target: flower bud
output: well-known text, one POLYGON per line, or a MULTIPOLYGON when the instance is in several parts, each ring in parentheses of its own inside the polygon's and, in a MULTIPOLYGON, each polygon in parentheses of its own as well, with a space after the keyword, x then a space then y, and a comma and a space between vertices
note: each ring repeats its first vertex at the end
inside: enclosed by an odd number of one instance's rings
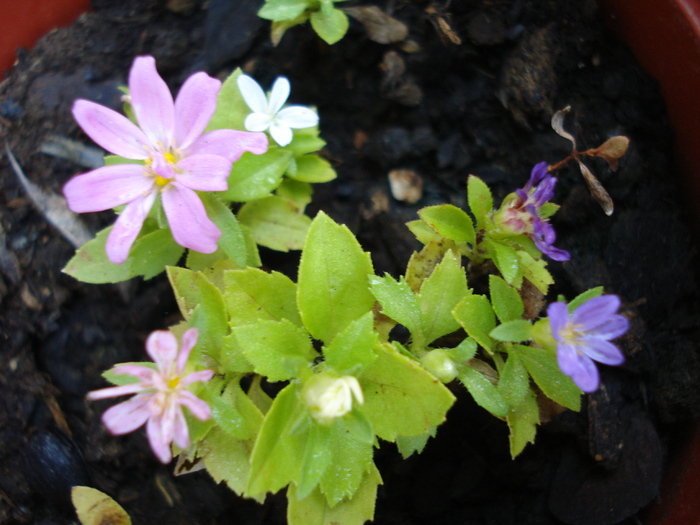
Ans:
POLYGON ((424 368, 425 368, 444 383, 448 383, 455 379, 458 373, 455 363, 449 356, 447 352, 441 349, 434 349, 422 357, 420 361, 424 368))
POLYGON ((303 389, 302 396, 310 410, 313 417, 323 424, 330 424, 336 419, 345 415, 352 410, 353 396, 358 404, 364 404, 364 396, 358 381, 354 376, 335 377, 327 373, 319 373, 308 380, 303 389))

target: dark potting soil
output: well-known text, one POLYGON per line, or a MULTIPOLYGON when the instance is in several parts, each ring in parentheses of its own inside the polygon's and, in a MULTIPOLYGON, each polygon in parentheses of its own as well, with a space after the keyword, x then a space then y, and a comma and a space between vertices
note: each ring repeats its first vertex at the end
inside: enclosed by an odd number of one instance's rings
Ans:
MULTIPOLYGON (((572 252, 571 262, 549 264, 557 282, 550 299, 600 285, 621 296, 633 329, 619 343, 629 358, 623 367, 602 369, 603 387, 585 401, 582 413, 546 413, 536 442, 514 461, 508 456, 507 426, 478 407, 458 384, 453 389, 460 398, 424 452, 403 462, 393 445, 383 444, 376 457, 385 484, 379 489, 376 524, 525 525, 639 523, 639 510, 656 496, 661 472, 678 424, 698 414, 700 403, 699 308, 693 261, 695 251, 681 208, 670 151, 672 138, 655 82, 643 73, 628 50, 604 31, 594 2, 575 0, 493 0, 348 2, 342 6, 375 4, 408 26, 408 39, 388 46, 371 41, 363 25, 353 20, 347 37, 332 47, 321 42, 307 25, 291 29, 276 48, 269 42, 268 23, 256 18, 259 0, 94 0, 94 10, 71 26, 48 34, 31 52, 21 51, 17 65, 0 88, 0 139, 5 140, 29 179, 42 189, 58 193, 69 177, 86 170, 73 162, 40 153, 41 146, 52 134, 89 143, 70 116, 71 101, 81 96, 120 110, 120 91, 135 55, 154 54, 160 72, 175 91, 190 73, 203 69, 222 78, 239 65, 268 87, 278 74, 291 78, 293 102, 318 105, 326 156, 336 167, 339 179, 317 187, 310 214, 321 209, 353 230, 372 256, 378 273, 401 274, 412 251, 420 247, 402 223, 415 218, 419 207, 446 202, 465 207, 465 177, 473 172, 489 183, 498 200, 525 182, 533 165, 544 160, 553 164, 568 155, 571 145, 550 128, 551 113, 570 104, 566 125, 583 149, 597 146, 613 134, 631 137, 631 148, 614 174, 603 161, 586 161, 615 200, 616 212, 608 218, 592 199, 576 166, 560 170, 556 201, 563 205, 553 222, 558 233, 557 246, 572 252), (413 206, 393 199, 386 176, 395 169, 413 170, 423 181, 422 199, 413 206)), ((71 524, 70 485, 87 483, 111 495, 127 509, 135 524, 284 524, 284 496, 270 497, 264 506, 239 498, 202 472, 176 477, 153 457, 143 431, 112 438, 98 420, 106 405, 85 402, 86 391, 105 386, 99 374, 115 363, 144 359, 143 342, 149 332, 178 322, 179 314, 165 277, 117 285, 84 285, 61 273, 74 248, 35 209, 3 155, 0 176, 0 523, 71 524)), ((295 276, 298 255, 262 251, 266 266, 295 276)), ((81 216, 94 232, 113 221, 112 212, 81 216)))

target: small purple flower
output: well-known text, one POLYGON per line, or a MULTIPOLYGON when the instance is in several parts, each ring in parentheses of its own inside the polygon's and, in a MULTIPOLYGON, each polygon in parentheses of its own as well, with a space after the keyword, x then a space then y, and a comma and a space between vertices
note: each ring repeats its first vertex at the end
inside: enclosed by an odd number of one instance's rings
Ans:
POLYGON ((154 57, 142 56, 135 59, 129 75, 130 100, 138 126, 121 114, 93 102, 80 99, 75 101, 72 111, 76 120, 86 134, 101 147, 116 155, 144 163, 110 165, 76 176, 65 185, 63 190, 70 209, 77 213, 101 211, 127 204, 116 221, 106 243, 107 256, 116 264, 123 263, 158 195, 162 196, 162 204, 175 241, 184 247, 204 253, 214 253, 221 233, 216 225, 207 217, 205 209, 196 191, 225 191, 232 164, 246 151, 261 154, 267 151, 268 141, 264 134, 224 129, 203 133, 214 113, 221 82, 202 72, 193 74, 184 83, 175 101, 163 79, 157 74, 154 57))
POLYGON ((162 463, 167 464, 172 460, 171 442, 184 449, 190 445, 189 433, 182 407, 187 407, 194 417, 204 421, 211 417, 211 410, 207 404, 184 387, 196 381, 209 381, 214 374, 214 370, 203 370, 184 375, 188 357, 198 338, 198 329, 192 328, 183 333, 181 349, 178 353, 178 342, 172 332, 161 330, 152 332, 146 342, 147 352, 157 364, 157 370, 138 364, 123 364, 112 368, 113 374, 125 374, 137 378, 139 382, 89 392, 87 399, 94 400, 116 397, 136 393, 137 395, 108 409, 102 416, 103 425, 114 435, 121 435, 134 431, 145 423, 148 437, 152 450, 162 463))
POLYGON ((598 388, 600 380, 599 373, 594 361, 609 365, 621 365, 625 359, 621 351, 609 341, 623 335, 628 329, 628 319, 616 313, 620 305, 620 299, 615 295, 606 295, 590 299, 578 306, 572 314, 568 313, 567 305, 562 302, 556 302, 549 305, 547 309, 552 335, 557 342, 557 357, 559 366, 562 372, 571 377, 577 386, 587 393, 593 392, 598 388))
POLYGON ((515 191, 516 197, 506 204, 500 213, 500 221, 503 226, 515 233, 524 233, 532 239, 539 250, 545 255, 556 261, 567 261, 571 258, 569 253, 553 246, 557 236, 554 229, 545 218, 540 217, 540 209, 547 201, 553 197, 556 179, 547 172, 547 162, 541 162, 534 166, 529 180, 523 188, 515 191))

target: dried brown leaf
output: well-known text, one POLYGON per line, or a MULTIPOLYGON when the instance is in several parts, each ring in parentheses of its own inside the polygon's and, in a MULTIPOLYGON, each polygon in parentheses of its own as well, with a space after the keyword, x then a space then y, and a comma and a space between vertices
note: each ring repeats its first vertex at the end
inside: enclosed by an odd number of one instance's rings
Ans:
POLYGON ((359 6, 341 9, 348 15, 354 18, 363 24, 369 38, 374 41, 381 44, 388 44, 403 41, 408 35, 408 29, 406 25, 385 13, 378 6, 359 6))
POLYGON ((581 172, 588 186, 590 193, 603 209, 606 215, 611 216, 614 210, 614 205, 612 199, 600 182, 586 166, 578 159, 577 159, 581 172))
POLYGON ((612 171, 616 171, 618 167, 618 162, 621 157, 624 156, 628 149, 630 140, 627 136, 616 136, 609 139, 600 146, 587 152, 589 155, 601 157, 607 161, 612 171))
POLYGON ((571 108, 569 105, 561 110, 557 111, 553 116, 551 120, 551 125, 554 131, 558 134, 572 143, 572 151, 576 151, 576 142, 573 136, 564 130, 563 126, 565 117, 570 112, 571 108))

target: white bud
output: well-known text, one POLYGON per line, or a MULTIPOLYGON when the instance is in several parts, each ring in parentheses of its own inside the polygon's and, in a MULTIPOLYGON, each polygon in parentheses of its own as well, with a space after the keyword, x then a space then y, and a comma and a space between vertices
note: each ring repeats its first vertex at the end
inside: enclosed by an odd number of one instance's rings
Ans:
POLYGON ((323 424, 329 424, 335 419, 343 416, 352 410, 353 396, 358 404, 364 404, 363 394, 357 379, 353 376, 336 377, 326 373, 314 375, 305 385, 302 394, 303 398, 310 410, 313 417, 323 424))
POLYGON ((449 383, 457 377, 458 373, 457 368, 454 362, 450 357, 447 352, 441 349, 436 349, 431 351, 421 358, 421 364, 441 381, 444 383, 449 383))

